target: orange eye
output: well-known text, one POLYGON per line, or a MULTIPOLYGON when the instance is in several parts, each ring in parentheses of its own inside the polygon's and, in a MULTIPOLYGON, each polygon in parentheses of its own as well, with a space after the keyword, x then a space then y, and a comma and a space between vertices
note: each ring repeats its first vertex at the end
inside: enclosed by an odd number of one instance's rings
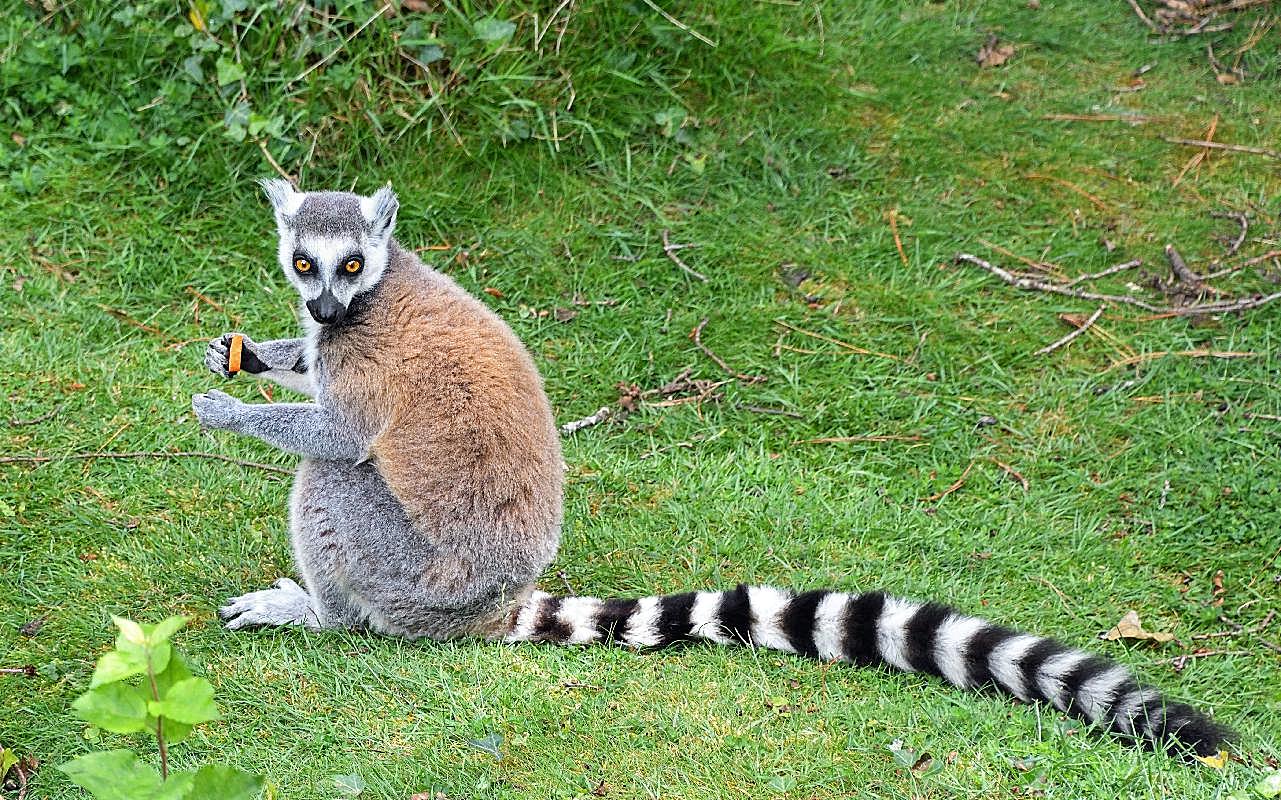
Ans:
POLYGON ((354 274, 360 271, 362 267, 361 260, 352 258, 344 266, 345 271, 350 274, 354 274))
POLYGON ((305 258, 300 257, 295 260, 294 265, 296 270, 301 273, 307 273, 311 268, 311 263, 305 258))

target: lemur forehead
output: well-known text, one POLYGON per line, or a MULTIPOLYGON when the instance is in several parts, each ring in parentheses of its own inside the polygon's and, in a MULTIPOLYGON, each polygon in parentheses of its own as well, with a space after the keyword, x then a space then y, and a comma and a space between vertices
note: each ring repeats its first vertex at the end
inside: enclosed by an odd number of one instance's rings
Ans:
POLYGON ((369 224, 363 215, 359 195, 343 192, 309 192, 305 196, 297 212, 292 216, 291 225, 298 234, 319 237, 333 238, 342 237, 359 238, 369 234, 369 224))

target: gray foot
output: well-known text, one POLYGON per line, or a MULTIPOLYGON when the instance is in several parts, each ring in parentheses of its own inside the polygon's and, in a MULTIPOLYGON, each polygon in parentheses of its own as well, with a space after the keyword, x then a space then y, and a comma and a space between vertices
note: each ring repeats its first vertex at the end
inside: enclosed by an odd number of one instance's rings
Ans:
POLYGON ((218 611, 219 617, 225 622, 228 629, 236 630, 255 627, 299 625, 313 630, 321 628, 320 618, 310 594, 292 579, 282 577, 273 584, 274 588, 248 593, 232 599, 218 611))

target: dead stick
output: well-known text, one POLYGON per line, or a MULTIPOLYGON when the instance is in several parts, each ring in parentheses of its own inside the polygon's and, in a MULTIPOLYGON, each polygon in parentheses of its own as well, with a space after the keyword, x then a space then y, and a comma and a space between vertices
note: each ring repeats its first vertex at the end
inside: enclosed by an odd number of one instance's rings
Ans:
POLYGON ((1029 482, 1022 474, 1015 470, 1009 465, 993 457, 989 457, 990 460, 1009 475, 1017 480, 1021 485, 1024 491, 1029 490, 1029 482))
POLYGON ((1229 359, 1254 357, 1260 355, 1255 352, 1225 351, 1195 350, 1185 351, 1156 351, 1137 355, 1117 361, 1110 365, 1105 372, 1118 367, 1129 366, 1163 357, 1172 356, 1199 358, 1214 358, 1229 359))
POLYGON ((80 460, 115 459, 170 458, 197 458, 210 459, 285 475, 293 475, 294 471, 283 467, 238 459, 216 453, 189 451, 133 451, 127 452, 78 453, 53 456, 8 456, 0 457, 0 464, 43 463, 80 460))
POLYGON ((1141 266, 1143 262, 1141 259, 1135 259, 1108 268, 1099 272, 1083 275, 1073 279, 1066 284, 1066 287, 1071 287, 1083 282, 1092 281, 1141 266))
POLYGON ((853 436, 813 438, 794 442, 792 444, 817 444, 840 443, 868 443, 894 441, 901 441, 912 442, 923 441, 924 437, 920 435, 857 435, 853 436))
POLYGON ((704 317, 691 332, 690 337, 700 349, 729 375, 745 383, 758 383, 766 380, 765 376, 756 376, 738 372, 732 368, 721 358, 701 342, 701 334, 709 319, 704 317))
POLYGON ((1054 342, 1040 349, 1033 354, 1038 356, 1046 355, 1061 347, 1065 346, 1084 333, 1099 319, 1106 307, 1106 304, 1099 306, 1097 310, 1079 326, 1065 336, 1054 342))
POLYGON ((606 406, 599 409, 593 414, 583 418, 566 423, 560 426, 560 432, 562 436, 568 436, 573 434, 582 429, 594 426, 609 419, 613 415, 610 407, 606 406))
POLYGON ((1190 269, 1181 255, 1171 244, 1165 244, 1164 251, 1173 273, 1179 281, 1193 288, 1199 288, 1202 283, 1202 278, 1190 269))
POLYGON ((780 319, 774 319, 775 323, 786 329, 806 336, 837 345, 855 353, 880 357, 896 361, 902 361, 902 359, 896 356, 867 349, 853 345, 843 341, 794 326, 780 319))
POLYGON ((897 225, 897 220, 898 212, 896 208, 888 211, 888 220, 898 254, 904 266, 908 266, 909 262, 904 250, 897 225))
POLYGON ((46 413, 36 417, 28 419, 20 419, 12 418, 8 420, 8 424, 12 427, 18 427, 35 425, 46 421, 56 416, 67 406, 65 402, 56 408, 46 413))
POLYGON ((1003 281, 1017 288, 1029 291, 1037 291, 1084 299, 1133 305, 1148 311, 1159 312, 1166 310, 1128 295, 1110 295, 1083 291, 1027 277, 1018 277, 1011 273, 971 254, 962 253, 955 257, 955 261, 969 263, 991 272, 1003 281))
POLYGON ((680 268, 688 274, 697 279, 704 282, 709 281, 706 276, 690 267, 677 255, 675 251, 688 245, 674 245, 669 242, 669 231, 665 229, 661 234, 663 245, 663 250, 666 256, 680 268))
POLYGON ((1221 212, 1210 215, 1216 218, 1231 219, 1237 222, 1240 227, 1238 236, 1229 244, 1228 249, 1227 256, 1231 257, 1237 253, 1244 242, 1248 233, 1249 225, 1249 221, 1246 214, 1239 212, 1221 212))
POLYGON ((971 461, 957 480, 945 489, 938 493, 922 499, 923 502, 936 502, 958 490, 964 485, 965 481, 975 462, 971 461))
POLYGON ((1137 0, 1126 0, 1134 12, 1143 23, 1152 30, 1155 31, 1159 30, 1156 24, 1149 18, 1147 16, 1138 4, 1137 0))
POLYGON ((1189 139, 1174 137, 1162 137, 1166 142, 1187 146, 1198 147, 1250 154, 1281 160, 1281 152, 1264 148, 1202 140, 1189 139))
POLYGON ((991 264, 971 254, 963 253, 956 255, 953 261, 969 263, 989 271, 1008 284, 1023 290, 1044 292, 1083 299, 1132 305, 1160 315, 1175 316, 1188 316, 1202 314, 1221 314, 1253 309, 1281 298, 1281 292, 1268 295, 1224 301, 1177 306, 1159 307, 1129 295, 1112 295, 1081 291, 1073 288, 1032 278, 1017 276, 1004 269, 991 264))

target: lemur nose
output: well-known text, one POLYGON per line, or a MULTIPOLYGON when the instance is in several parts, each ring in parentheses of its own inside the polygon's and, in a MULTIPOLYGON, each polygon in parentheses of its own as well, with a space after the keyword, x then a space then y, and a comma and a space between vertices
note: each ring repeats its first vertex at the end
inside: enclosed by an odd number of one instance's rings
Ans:
POLYGON ((335 296, 327 289, 317 299, 307 301, 306 306, 309 312, 315 321, 323 325, 335 324, 343 319, 348 308, 337 300, 335 296))

